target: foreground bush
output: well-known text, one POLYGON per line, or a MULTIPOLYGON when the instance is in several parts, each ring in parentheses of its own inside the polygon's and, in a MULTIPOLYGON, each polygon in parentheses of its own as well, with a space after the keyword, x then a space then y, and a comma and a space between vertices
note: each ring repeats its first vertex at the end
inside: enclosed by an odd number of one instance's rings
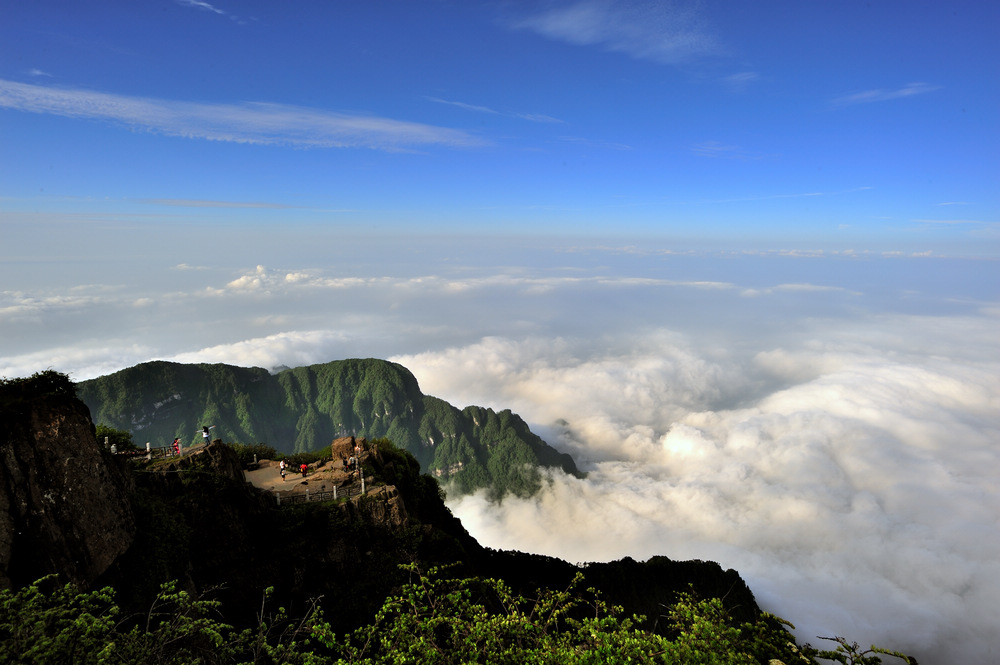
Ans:
POLYGON ((879 665, 878 654, 893 656, 914 665, 905 655, 873 647, 867 651, 838 637, 836 650, 798 649, 783 626, 789 624, 765 613, 755 622, 734 626, 719 599, 700 600, 686 593, 668 611, 669 637, 637 629, 642 617, 623 617, 621 608, 608 606, 594 590, 579 590, 582 574, 564 591, 539 590, 533 599, 514 594, 504 582, 491 579, 452 579, 437 567, 422 575, 414 564, 409 566, 412 581, 386 600, 372 623, 346 635, 336 635, 315 603, 305 617, 292 621, 281 608, 268 613, 265 593, 255 627, 239 630, 221 620, 218 602, 193 597, 170 583, 164 584, 149 610, 140 616, 122 617, 110 587, 84 593, 49 576, 20 591, 0 590, 0 663, 48 665, 170 664, 337 665, 492 663, 556 665, 573 664, 662 663, 670 665, 786 665, 815 662, 815 657, 851 665, 879 665))

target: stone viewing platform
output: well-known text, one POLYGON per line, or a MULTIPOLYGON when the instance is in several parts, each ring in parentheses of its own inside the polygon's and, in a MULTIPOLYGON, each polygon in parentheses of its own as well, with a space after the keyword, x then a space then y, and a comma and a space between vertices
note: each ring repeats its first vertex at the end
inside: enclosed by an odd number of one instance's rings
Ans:
POLYGON ((243 481, 274 496, 279 506, 314 501, 327 501, 368 495, 373 496, 388 491, 382 482, 376 485, 372 455, 364 438, 344 437, 334 440, 331 446, 332 459, 322 460, 307 464, 304 474, 300 466, 287 465, 282 478, 280 460, 256 459, 245 468, 232 456, 220 453, 227 447, 219 439, 182 448, 180 454, 175 454, 171 445, 114 454, 155 461, 155 467, 146 470, 155 473, 184 473, 210 469, 243 481))
MULTIPOLYGON (((279 462, 267 459, 258 461, 257 468, 243 472, 246 480, 255 487, 275 494, 281 504, 303 501, 306 495, 323 498, 314 500, 329 500, 362 494, 361 481, 356 472, 343 469, 341 460, 334 460, 308 465, 305 476, 298 470, 286 469, 285 478, 281 478, 279 462)), ((368 494, 374 489, 370 485, 374 480, 369 474, 365 480, 368 494)))
POLYGON ((284 505, 313 500, 332 500, 365 494, 372 494, 382 490, 373 486, 374 478, 365 468, 371 454, 366 448, 365 440, 345 437, 332 442, 333 459, 309 464, 304 475, 299 468, 286 467, 284 479, 280 472, 280 461, 262 459, 251 469, 244 472, 245 480, 257 488, 273 493, 279 504, 284 505), (342 459, 355 454, 359 461, 357 471, 345 468, 342 459), (365 473, 363 480, 358 471, 365 473))

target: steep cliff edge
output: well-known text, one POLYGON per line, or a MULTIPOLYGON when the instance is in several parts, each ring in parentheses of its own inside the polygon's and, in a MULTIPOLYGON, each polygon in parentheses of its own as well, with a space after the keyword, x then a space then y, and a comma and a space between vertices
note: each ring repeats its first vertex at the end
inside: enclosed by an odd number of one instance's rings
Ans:
MULTIPOLYGON (((364 467, 374 478, 367 495, 343 500, 279 506, 273 495, 247 484, 231 448, 217 443, 182 459, 128 468, 127 463, 99 449, 87 408, 73 397, 69 388, 13 398, 0 394, 3 423, 0 450, 0 584, 16 588, 53 571, 82 586, 107 585, 114 587, 126 611, 145 609, 163 581, 178 580, 180 587, 200 594, 208 590, 221 602, 227 622, 252 626, 266 588, 274 587, 273 601, 295 614, 320 596, 325 616, 340 631, 368 622, 385 597, 406 580, 401 563, 419 562, 422 567, 460 562, 459 575, 503 578, 516 592, 531 593, 539 587, 564 588, 580 568, 555 558, 482 548, 445 506, 440 488, 410 454, 388 443, 378 445, 364 467)), ((738 619, 752 618, 758 610, 750 591, 735 570, 724 570, 713 562, 675 562, 659 556, 648 562, 624 561, 589 565, 583 570, 588 584, 602 590, 610 602, 649 616, 652 627, 660 612, 691 586, 703 597, 722 597, 738 619)))
POLYGON ((51 572, 83 586, 89 585, 131 546, 136 528, 130 500, 132 485, 129 471, 99 449, 87 407, 73 396, 72 384, 48 372, 13 386, 5 386, 4 399, 0 400, 0 587, 19 587, 51 572))

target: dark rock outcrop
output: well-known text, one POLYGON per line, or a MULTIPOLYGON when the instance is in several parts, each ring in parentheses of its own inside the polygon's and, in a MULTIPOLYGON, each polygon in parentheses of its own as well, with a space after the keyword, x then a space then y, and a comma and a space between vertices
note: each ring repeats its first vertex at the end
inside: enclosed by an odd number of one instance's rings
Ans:
POLYGON ((131 475, 114 458, 100 449, 96 440, 88 409, 82 402, 67 396, 49 395, 3 411, 0 437, 0 587, 18 587, 50 573, 58 573, 69 580, 87 587, 131 545, 135 532, 135 522, 129 498, 132 490, 131 475))
MULTIPOLYGON (((114 587, 125 612, 144 611, 162 582, 177 580, 182 588, 201 594, 210 588, 225 609, 227 622, 254 626, 265 588, 274 587, 273 601, 297 615, 315 598, 323 597, 324 615, 339 632, 369 622, 385 597, 406 580, 401 563, 419 562, 423 566, 460 563, 457 575, 502 578, 518 593, 531 594, 536 588, 564 588, 580 568, 559 559, 516 552, 490 550, 479 545, 445 506, 437 481, 421 473, 414 457, 392 445, 364 445, 366 477, 377 479, 366 495, 345 501, 279 506, 273 496, 246 483, 235 452, 219 441, 184 457, 131 470, 97 444, 87 407, 70 395, 45 395, 36 399, 11 402, 0 395, 3 439, 0 443, 0 585, 19 588, 50 572, 83 586, 106 585, 114 587)), ((679 591, 693 590, 702 597, 721 597, 737 618, 749 620, 759 611, 751 592, 737 573, 712 562, 677 562, 657 556, 644 564, 630 559, 584 567, 586 585, 601 589, 610 602, 647 616, 651 629, 679 591)))
POLYGON ((217 439, 207 446, 201 447, 192 453, 179 457, 168 458, 156 466, 155 472, 159 474, 191 472, 198 472, 215 474, 240 483, 244 481, 243 469, 236 454, 227 446, 217 439))

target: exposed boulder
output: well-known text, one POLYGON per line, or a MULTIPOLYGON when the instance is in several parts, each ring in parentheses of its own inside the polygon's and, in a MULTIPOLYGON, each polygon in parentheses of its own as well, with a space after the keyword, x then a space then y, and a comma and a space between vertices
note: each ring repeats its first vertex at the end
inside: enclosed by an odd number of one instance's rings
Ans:
POLYGON ((335 438, 331 444, 331 450, 333 459, 338 460, 354 455, 355 447, 358 441, 352 436, 348 437, 343 437, 335 438))
POLYGON ((169 461, 157 464, 156 471, 162 473, 192 471, 201 471, 215 474, 235 480, 242 483, 244 479, 243 469, 238 456, 230 447, 223 444, 221 440, 217 439, 206 446, 195 450, 180 457, 168 458, 169 461))
POLYGON ((350 512, 364 517, 367 521, 389 529, 397 529, 407 525, 408 516, 405 504, 396 487, 392 486, 381 486, 373 489, 362 497, 355 497, 346 505, 351 507, 350 512))

